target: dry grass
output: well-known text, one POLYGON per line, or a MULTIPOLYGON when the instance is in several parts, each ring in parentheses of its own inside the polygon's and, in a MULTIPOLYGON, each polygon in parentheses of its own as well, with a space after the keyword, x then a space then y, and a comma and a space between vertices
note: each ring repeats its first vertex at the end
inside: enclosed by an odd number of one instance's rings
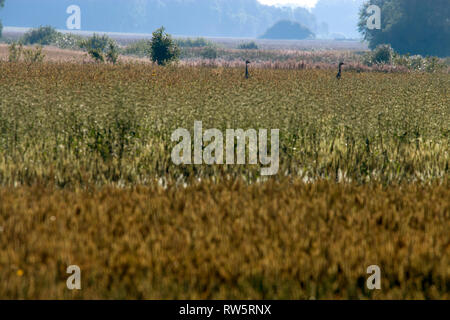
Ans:
MULTIPOLYGON (((62 63, 73 63, 90 64, 94 63, 93 59, 89 57, 87 53, 82 51, 63 49, 51 46, 44 46, 43 52, 45 55, 45 62, 62 63)), ((128 63, 132 62, 141 63, 150 63, 148 59, 144 59, 135 57, 124 56, 120 56, 119 61, 123 63, 128 63)), ((9 56, 8 48, 8 44, 0 44, 0 61, 7 61, 9 56)), ((24 48, 34 48, 34 46, 24 46, 24 48)))
POLYGON ((318 182, 314 184, 286 180, 249 186, 239 181, 218 184, 206 182, 184 188, 139 187, 128 189, 106 188, 89 192, 46 189, 40 186, 0 190, 0 269, 0 298, 81 298, 158 299, 162 298, 217 299, 306 299, 310 298, 353 299, 450 299, 450 240, 448 236, 450 225, 450 186, 448 181, 441 185, 419 186, 414 184, 382 188, 376 185, 364 186, 318 182), (82 290, 74 293, 65 288, 66 268, 73 263, 81 267, 82 273, 82 290), (368 291, 365 286, 367 266, 377 264, 382 268, 382 291, 368 291))

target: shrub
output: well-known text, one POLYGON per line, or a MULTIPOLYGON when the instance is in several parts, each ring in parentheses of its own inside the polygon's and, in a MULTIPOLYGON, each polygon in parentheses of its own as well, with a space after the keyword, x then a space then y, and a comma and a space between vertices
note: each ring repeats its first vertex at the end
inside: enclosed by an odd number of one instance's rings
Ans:
POLYGON ((119 49, 117 43, 106 35, 101 36, 94 34, 93 36, 81 42, 81 48, 85 49, 92 58, 97 62, 104 62, 105 60, 114 64, 116 63, 119 55, 119 49))
POLYGON ((23 51, 23 45, 15 42, 14 42, 8 47, 9 53, 9 62, 17 62, 19 61, 23 51))
POLYGON ((429 57, 423 58, 422 56, 418 55, 411 56, 407 55, 401 55, 394 52, 392 60, 392 64, 396 66, 402 66, 414 71, 422 71, 431 73, 438 72, 446 69, 447 67, 445 60, 441 59, 437 57, 429 57))
POLYGON ((113 41, 109 41, 108 44, 106 52, 106 60, 111 63, 116 64, 119 56, 119 50, 117 44, 113 41))
POLYGON ((49 26, 42 26, 36 29, 33 29, 24 34, 21 40, 23 44, 31 44, 49 45, 55 41, 58 35, 58 33, 53 27, 49 26))
POLYGON ((108 44, 109 38, 107 35, 99 36, 101 35, 94 34, 93 36, 86 39, 82 41, 81 46, 83 48, 87 50, 91 49, 94 50, 98 50, 96 49, 103 51, 105 50, 108 44))
POLYGON ((212 46, 212 43, 203 38, 197 38, 195 39, 187 38, 185 39, 179 39, 175 40, 175 44, 176 43, 178 47, 183 48, 195 48, 212 46))
POLYGON ((217 50, 215 48, 211 47, 208 47, 201 50, 200 55, 202 58, 207 59, 216 59, 217 57, 217 50))
POLYGON ((391 46, 387 44, 383 44, 378 46, 372 51, 367 54, 364 58, 364 64, 371 66, 375 64, 389 64, 391 63, 395 53, 391 46))
POLYGON ((140 57, 150 56, 151 52, 151 42, 147 40, 141 40, 134 42, 129 45, 123 50, 123 54, 128 55, 132 55, 140 57))
POLYGON ((166 33, 164 27, 162 27, 153 32, 152 39, 150 45, 151 49, 150 56, 151 60, 159 65, 165 65, 170 62, 178 59, 180 52, 178 47, 170 35, 166 33))
POLYGON ((258 45, 253 41, 252 42, 244 43, 238 45, 238 49, 249 50, 256 50, 258 49, 258 45))
POLYGON ((44 61, 45 55, 42 51, 42 46, 36 46, 35 50, 31 49, 25 49, 23 52, 24 60, 25 62, 30 64, 35 63, 40 63, 44 61))
POLYGON ((393 54, 393 50, 390 45, 380 45, 374 50, 373 55, 373 61, 378 64, 387 64, 391 63, 392 58, 393 54))
POLYGON ((53 44, 59 48, 64 49, 80 49, 82 45, 83 39, 83 37, 78 35, 72 34, 66 34, 60 33, 58 32, 55 39, 53 44))

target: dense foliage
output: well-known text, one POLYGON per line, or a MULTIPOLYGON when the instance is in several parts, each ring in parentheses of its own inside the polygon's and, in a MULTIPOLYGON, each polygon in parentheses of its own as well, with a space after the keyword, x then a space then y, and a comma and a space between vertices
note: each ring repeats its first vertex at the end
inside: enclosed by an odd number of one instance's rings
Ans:
POLYGON ((261 37, 263 39, 281 39, 296 40, 300 40, 314 37, 314 33, 312 32, 306 27, 296 22, 285 20, 278 22, 268 29, 261 37))
POLYGON ((86 50, 93 59, 98 62, 102 62, 107 61, 114 64, 117 63, 119 55, 119 50, 118 46, 116 42, 105 35, 102 36, 95 34, 93 36, 86 39, 81 42, 80 47, 86 50))
POLYGON ((54 28, 50 26, 42 26, 36 29, 33 29, 25 33, 21 39, 22 44, 31 45, 35 44, 44 45, 49 45, 56 41, 56 39, 58 35, 58 33, 55 28, 54 28))
POLYGON ((435 0, 431 1, 415 0, 371 0, 364 4, 360 13, 359 30, 368 41, 372 49, 381 44, 389 44, 398 52, 402 54, 413 54, 443 56, 441 57, 450 56, 450 6, 448 0, 435 0), (369 31, 366 21, 369 15, 366 11, 367 7, 372 4, 379 6, 381 10, 381 30, 374 29, 369 31))
POLYGON ((152 37, 150 44, 150 57, 152 61, 160 65, 165 65, 170 62, 178 59, 179 55, 179 49, 175 42, 169 34, 165 32, 165 28, 161 27, 153 32, 152 37))

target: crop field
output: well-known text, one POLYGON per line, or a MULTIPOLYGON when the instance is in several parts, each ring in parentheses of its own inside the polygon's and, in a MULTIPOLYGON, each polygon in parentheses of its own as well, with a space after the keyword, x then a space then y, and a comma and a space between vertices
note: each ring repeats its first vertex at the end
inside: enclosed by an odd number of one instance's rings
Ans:
POLYGON ((350 70, 337 82, 335 69, 250 68, 250 79, 245 80, 243 67, 205 67, 185 65, 162 67, 136 61, 112 65, 46 62, 42 64, 0 62, 0 298, 151 299, 174 298, 201 299, 326 299, 450 299, 450 182, 449 177, 450 143, 450 76, 447 72, 435 73, 405 72, 358 72, 350 70), (261 165, 174 165, 170 154, 176 143, 170 137, 178 127, 193 133, 194 121, 202 121, 204 129, 280 129, 279 170, 274 176, 261 176, 261 165), (77 264, 82 269, 82 290, 72 291, 66 289, 66 267, 77 264), (366 288, 366 267, 380 265, 382 289, 371 291, 366 288))

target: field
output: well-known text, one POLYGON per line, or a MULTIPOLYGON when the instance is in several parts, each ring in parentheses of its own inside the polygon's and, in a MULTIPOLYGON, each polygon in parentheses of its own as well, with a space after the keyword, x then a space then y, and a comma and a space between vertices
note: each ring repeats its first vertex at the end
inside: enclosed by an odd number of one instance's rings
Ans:
POLYGON ((324 299, 368 298, 449 299, 450 285, 450 189, 449 174, 450 130, 450 77, 448 73, 397 72, 393 73, 347 71, 338 82, 333 69, 252 67, 250 79, 245 80, 242 67, 157 66, 137 61, 114 66, 89 63, 47 63, 33 65, 1 61, 0 67, 0 298, 140 298, 245 298, 324 299), (260 165, 174 165, 171 159, 171 133, 178 128, 193 130, 194 121, 203 121, 203 129, 280 129, 280 166, 277 174, 269 177, 260 176, 260 165), (365 287, 366 268, 374 263, 382 268, 382 290, 370 291, 365 287), (74 292, 66 289, 66 267, 73 264, 80 266, 82 273, 82 290, 74 292))

